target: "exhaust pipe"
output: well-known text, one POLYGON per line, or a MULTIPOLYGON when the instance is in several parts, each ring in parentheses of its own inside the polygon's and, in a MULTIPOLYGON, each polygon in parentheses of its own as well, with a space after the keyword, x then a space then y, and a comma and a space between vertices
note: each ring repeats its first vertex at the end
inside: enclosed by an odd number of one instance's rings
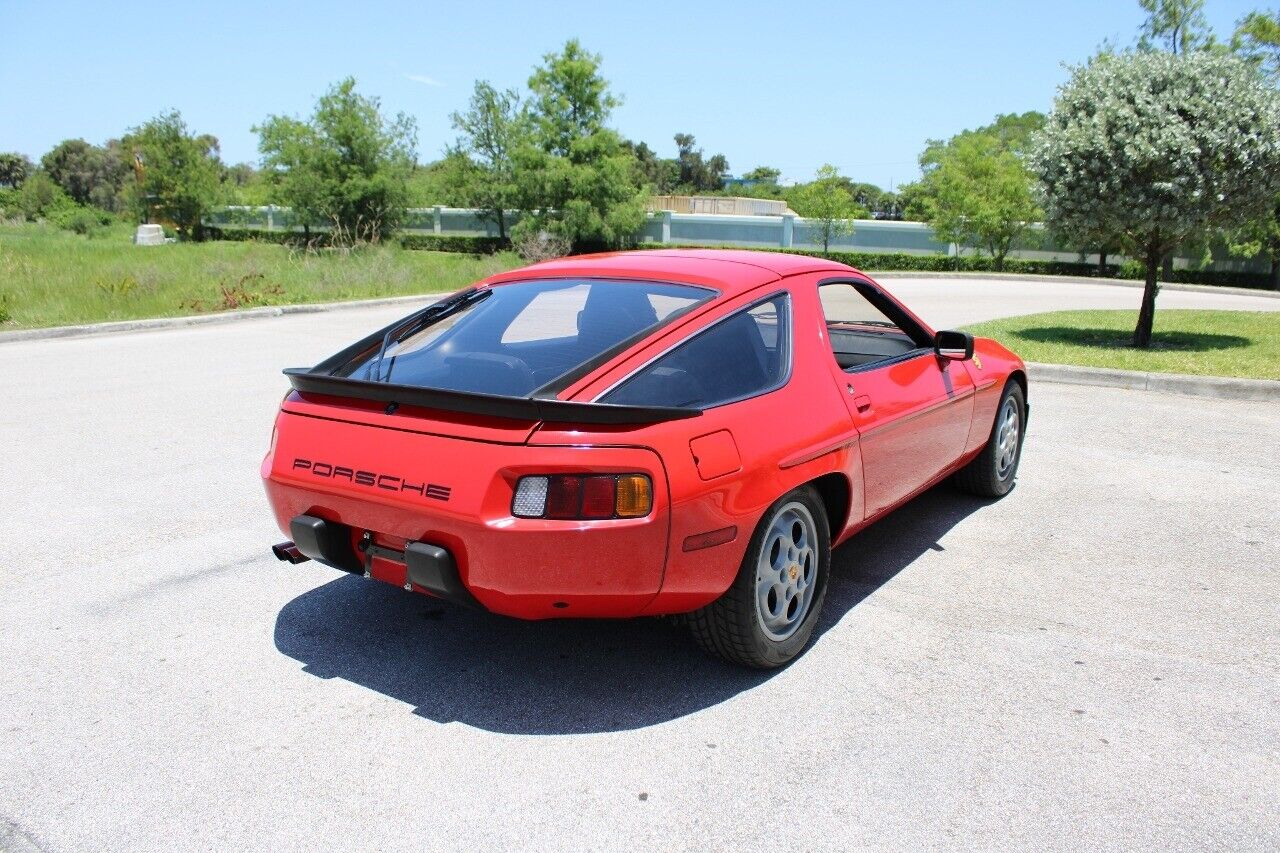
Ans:
POLYGON ((292 564, 299 564, 308 561, 310 558, 302 554, 293 541, 289 541, 272 546, 272 552, 279 560, 288 562, 292 564))

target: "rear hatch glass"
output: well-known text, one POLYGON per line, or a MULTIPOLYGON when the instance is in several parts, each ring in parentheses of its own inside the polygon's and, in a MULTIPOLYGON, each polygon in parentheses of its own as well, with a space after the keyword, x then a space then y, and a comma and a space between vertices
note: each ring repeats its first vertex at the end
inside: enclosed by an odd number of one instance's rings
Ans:
POLYGON ((363 381, 505 397, 528 397, 566 383, 631 346, 715 294, 706 288, 658 282, 579 279, 554 279, 513 283, 465 291, 392 326, 322 365, 329 375, 363 381))

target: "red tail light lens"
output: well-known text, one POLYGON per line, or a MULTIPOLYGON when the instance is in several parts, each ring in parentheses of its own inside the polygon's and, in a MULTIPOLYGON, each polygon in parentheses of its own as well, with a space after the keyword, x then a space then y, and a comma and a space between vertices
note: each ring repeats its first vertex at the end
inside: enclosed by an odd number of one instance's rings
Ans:
POLYGON ((581 505, 583 477, 577 476, 554 476, 549 478, 545 511, 542 517, 557 519, 571 519, 579 517, 581 505))
POLYGON ((615 505, 616 483, 614 477, 602 477, 594 476, 585 478, 583 489, 583 497, 580 517, 589 519, 612 518, 615 512, 615 505))
POLYGON ((517 484, 512 503, 512 514, 521 518, 584 519, 636 518, 648 515, 652 508, 652 486, 648 476, 640 474, 604 475, 539 475, 522 477, 517 484))

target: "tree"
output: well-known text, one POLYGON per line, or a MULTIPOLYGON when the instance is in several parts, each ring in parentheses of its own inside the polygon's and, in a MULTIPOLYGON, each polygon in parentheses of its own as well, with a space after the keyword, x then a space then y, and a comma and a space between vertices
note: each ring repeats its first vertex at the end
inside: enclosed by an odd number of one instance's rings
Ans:
POLYGON ((814 180, 794 193, 790 201, 800 215, 806 219, 822 244, 824 254, 828 253, 831 242, 841 236, 854 234, 854 226, 851 220, 866 213, 858 207, 849 191, 846 179, 841 176, 835 166, 826 163, 817 170, 814 180))
MULTIPOLYGON (((1232 47, 1241 57, 1258 67, 1261 73, 1274 85, 1280 84, 1280 12, 1266 12, 1254 11, 1240 21, 1233 38, 1232 47)), ((1234 253, 1248 257, 1262 255, 1270 264, 1271 287, 1280 291, 1280 195, 1269 210, 1228 237, 1228 244, 1234 253)))
POLYGON ((765 183, 776 184, 781 176, 781 170, 764 165, 758 166, 746 173, 742 176, 743 180, 765 183))
POLYGON ((724 183, 724 176, 728 171, 728 162, 723 154, 716 154, 707 160, 702 149, 695 149, 696 141, 692 134, 678 133, 673 136, 677 146, 677 161, 679 172, 679 184, 693 193, 720 190, 724 183))
POLYGON ((926 218, 940 239, 963 245, 979 245, 994 258, 996 270, 1000 270, 1015 241, 1039 215, 1032 188, 1032 179, 1025 163, 994 133, 966 133, 955 137, 927 162, 922 158, 923 177, 921 183, 930 199, 926 218))
POLYGON ((34 165, 25 155, 15 152, 0 153, 0 186, 16 189, 20 187, 26 179, 34 170, 34 165))
POLYGON ((573 142, 598 132, 604 125, 614 108, 621 104, 621 100, 609 91, 608 82, 598 74, 601 57, 585 50, 577 39, 570 39, 561 52, 544 54, 542 66, 537 67, 528 81, 528 85, 533 94, 532 113, 545 151, 560 156, 569 156, 573 142))
POLYGON ((928 140, 924 151, 919 158, 923 169, 934 165, 945 152, 948 145, 971 136, 983 136, 995 139, 1000 149, 1025 158, 1031 149, 1034 136, 1045 126, 1046 116, 1038 111, 1028 111, 1024 113, 999 114, 991 124, 963 131, 949 140, 928 140))
POLYGON ((492 220, 498 226, 500 239, 507 239, 506 210, 518 202, 518 189, 514 173, 514 153, 521 146, 529 142, 531 130, 529 116, 516 90, 499 91, 486 81, 476 81, 468 110, 462 113, 454 112, 450 116, 454 129, 461 134, 455 149, 471 159, 478 168, 458 173, 466 176, 463 186, 468 203, 480 209, 483 217, 492 220))
POLYGON ((1145 261, 1145 287, 1133 344, 1142 349, 1150 346, 1161 258, 1189 238, 1199 237, 1216 228, 1236 229, 1270 209, 1280 185, 1280 99, 1246 62, 1231 56, 1203 52, 1178 55, 1156 53, 1100 56, 1073 71, 1070 81, 1060 89, 1047 125, 1033 156, 1033 168, 1044 186, 1047 219, 1061 234, 1115 233, 1126 253, 1145 261))
POLYGON ((570 40, 561 53, 549 53, 528 80, 532 95, 530 111, 534 128, 533 141, 518 148, 514 157, 520 207, 524 215, 516 230, 553 233, 568 239, 575 248, 594 245, 619 245, 631 239, 644 220, 643 190, 635 157, 618 135, 604 125, 619 100, 609 92, 608 85, 598 72, 601 57, 586 52, 576 40, 570 40))
POLYGON ((254 129, 259 135, 259 150, 282 199, 306 226, 322 222, 331 226, 330 239, 340 245, 379 241, 395 230, 403 216, 408 195, 408 179, 414 167, 416 152, 416 122, 402 113, 389 119, 381 115, 379 99, 357 94, 355 78, 347 78, 331 87, 318 101, 309 120, 273 115, 254 129))
MULTIPOLYGON (((118 210, 121 206, 121 193, 126 182, 128 169, 117 139, 102 147, 91 144, 82 139, 69 139, 60 143, 42 157, 41 166, 72 200, 81 205, 94 205, 109 210, 118 210)), ((198 144, 208 148, 206 140, 197 139, 198 144)))
POLYGON ((1277 196, 1270 210, 1248 222, 1237 231, 1228 235, 1228 245, 1233 253, 1248 258, 1261 256, 1268 261, 1270 268, 1270 284, 1273 289, 1280 290, 1280 196, 1277 196))
POLYGON ((627 139, 622 145, 635 157, 638 184, 657 194, 668 194, 674 191, 679 182, 679 165, 677 160, 669 158, 662 158, 644 142, 634 143, 627 139))
POLYGON ((201 239, 201 218, 219 199, 221 164, 210 142, 211 137, 200 137, 190 134, 179 112, 172 109, 129 131, 120 144, 140 158, 145 170, 143 186, 130 188, 128 199, 136 213, 144 220, 153 212, 172 222, 183 237, 201 239))
POLYGON ((1239 22, 1232 43, 1234 50, 1245 59, 1256 64, 1273 83, 1280 82, 1280 11, 1269 13, 1256 11, 1249 14, 1239 22))
POLYGON ((1213 43, 1212 33, 1203 13, 1204 0, 1138 0, 1140 6, 1148 15, 1141 27, 1138 44, 1139 49, 1149 51, 1164 48, 1176 55, 1205 47, 1213 43))
MULTIPOLYGON (((1044 126, 1046 116, 1033 110, 1023 113, 999 114, 991 124, 963 131, 947 140, 929 139, 919 161, 925 179, 901 187, 898 196, 891 202, 895 212, 912 221, 934 222, 953 213, 951 209, 940 209, 938 194, 942 186, 938 179, 929 179, 928 175, 959 150, 972 154, 976 151, 983 151, 999 159, 998 172, 1010 178, 1014 172, 1011 159, 997 155, 1008 154, 1024 162, 1035 134, 1044 126)), ((1021 199, 1015 182, 1004 188, 1013 192, 1021 206, 1021 199)), ((972 237, 965 237, 957 242, 967 242, 972 237)), ((1030 187, 1031 181, 1028 175, 1026 182, 1030 187)), ((977 239, 981 243, 987 243, 986 239, 977 239)), ((1035 211, 1027 211, 1033 217, 1035 211)))

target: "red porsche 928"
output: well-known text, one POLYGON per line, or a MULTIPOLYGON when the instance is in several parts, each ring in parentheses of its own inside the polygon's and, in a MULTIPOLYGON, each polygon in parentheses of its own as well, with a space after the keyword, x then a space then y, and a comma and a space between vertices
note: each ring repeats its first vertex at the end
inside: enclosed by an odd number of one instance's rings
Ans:
POLYGON ((934 331, 869 277, 849 267, 813 257, 749 251, 664 250, 567 258, 496 275, 371 334, 310 369, 285 370, 294 389, 283 402, 261 472, 277 521, 292 540, 273 548, 279 558, 297 563, 307 559, 451 601, 525 619, 682 614, 700 645, 734 663, 764 668, 785 664, 804 649, 817 623, 828 583, 832 547, 945 477, 982 496, 1000 497, 1014 486, 1027 414, 1027 378, 1022 360, 995 342, 955 331, 934 331))

